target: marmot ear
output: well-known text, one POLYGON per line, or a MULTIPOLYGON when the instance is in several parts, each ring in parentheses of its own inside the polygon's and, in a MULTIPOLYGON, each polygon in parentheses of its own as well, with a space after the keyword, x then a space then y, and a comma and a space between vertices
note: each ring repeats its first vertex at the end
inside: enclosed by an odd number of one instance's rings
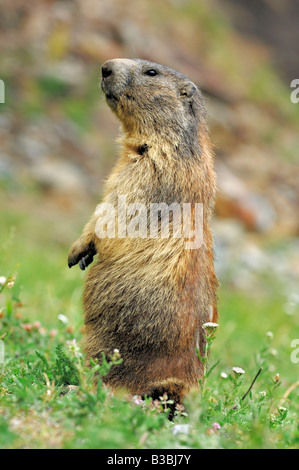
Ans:
POLYGON ((184 82, 180 88, 180 96, 190 98, 193 96, 197 89, 196 85, 192 82, 188 81, 189 82, 184 82))

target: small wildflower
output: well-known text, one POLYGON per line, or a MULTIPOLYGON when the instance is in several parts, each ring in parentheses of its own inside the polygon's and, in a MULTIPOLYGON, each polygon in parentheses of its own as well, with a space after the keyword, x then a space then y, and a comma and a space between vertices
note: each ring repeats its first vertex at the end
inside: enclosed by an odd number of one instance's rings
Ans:
POLYGON ((32 325, 28 323, 23 323, 25 324, 21 324, 21 327, 25 330, 29 332, 33 331, 32 330, 32 325))
POLYGON ((280 375, 281 374, 277 373, 274 378, 275 383, 279 383, 280 381, 280 375))
POLYGON ((278 409, 279 413, 282 414, 286 412, 287 410, 288 409, 282 406, 279 406, 278 409))
POLYGON ((66 324, 68 323, 68 319, 65 315, 61 314, 58 315, 58 321, 59 319, 62 323, 66 324))
POLYGON ((118 361, 121 357, 119 350, 116 348, 115 348, 111 357, 111 359, 114 363, 114 361, 118 361))
POLYGON ((69 333, 74 333, 74 327, 70 325, 66 328, 66 331, 69 333))
POLYGON ((50 337, 52 337, 52 338, 56 336, 58 332, 57 331, 56 329, 51 329, 49 333, 50 337))
POLYGON ((232 369, 235 374, 237 375, 241 375, 245 373, 245 372, 242 368, 238 367, 233 367, 232 369))
POLYGON ((150 405, 150 408, 153 410, 155 410, 160 413, 164 410, 163 409, 161 405, 161 402, 158 400, 153 400, 150 405))
POLYGON ((2 309, 0 309, 0 319, 4 317, 4 313, 2 309))
POLYGON ((218 402, 216 398, 212 396, 209 397, 209 402, 213 404, 217 404, 218 402))
POLYGON ((209 331, 215 331, 219 325, 216 323, 211 322, 207 322, 202 325, 202 328, 205 329, 209 331))
POLYGON ((266 396, 266 391, 260 391, 259 394, 261 398, 262 396, 262 398, 266 396))
POLYGON ((133 397, 133 401, 136 405, 140 405, 144 404, 144 401, 142 400, 140 395, 136 395, 134 396, 133 397))
POLYGON ((267 337, 271 340, 272 340, 274 335, 273 334, 271 331, 268 331, 266 334, 267 337))
POLYGON ((218 424, 220 423, 215 422, 212 424, 212 428, 216 431, 220 430, 221 428, 222 427, 218 424))
POLYGON ((75 338, 71 340, 67 340, 66 343, 68 346, 72 346, 72 345, 76 344, 76 339, 75 338))
POLYGON ((172 430, 171 430, 174 436, 181 434, 188 435, 190 432, 190 425, 188 424, 177 424, 173 426, 172 430))
POLYGON ((37 321, 33 323, 32 326, 34 329, 40 329, 41 325, 42 324, 38 321, 37 321))
POLYGON ((47 332, 46 328, 42 327, 40 328, 38 329, 40 330, 38 330, 41 335, 44 336, 45 336, 46 332, 47 332))
POLYGON ((207 430, 207 434, 210 435, 217 434, 217 432, 221 429, 221 425, 220 427, 219 423, 215 422, 211 425, 213 426, 207 430))
POLYGON ((167 393, 164 393, 162 397, 161 395, 159 398, 162 402, 167 402, 168 398, 168 397, 167 393))
POLYGON ((221 378, 225 379, 229 376, 224 372, 221 372, 220 376, 221 378))
POLYGON ((175 408, 178 415, 182 415, 185 411, 185 409, 184 405, 180 404, 176 404, 176 407, 175 408))
POLYGON ((11 275, 7 281, 7 288, 10 289, 13 287, 15 283, 16 275, 13 275, 12 277, 11 275))
POLYGON ((8 279, 4 276, 0 276, 0 286, 4 286, 7 280, 8 279))
POLYGON ((286 418, 288 413, 288 409, 283 406, 279 406, 277 409, 278 412, 280 416, 280 419, 284 419, 286 418))
POLYGON ((66 344, 70 353, 71 353, 76 357, 78 358, 82 356, 82 354, 79 346, 77 343, 76 339, 74 337, 74 339, 66 341, 66 344))

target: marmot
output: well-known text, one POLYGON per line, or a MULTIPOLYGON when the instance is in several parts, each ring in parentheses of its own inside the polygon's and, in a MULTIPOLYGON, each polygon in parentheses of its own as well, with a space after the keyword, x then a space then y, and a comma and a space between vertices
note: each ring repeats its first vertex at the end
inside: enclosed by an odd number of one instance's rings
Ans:
MULTIPOLYGON (((86 276, 83 303, 85 315, 85 327, 84 348, 87 358, 100 358, 103 351, 108 358, 117 347, 123 362, 112 367, 104 381, 113 388, 126 388, 130 393, 157 399, 165 393, 178 405, 192 386, 197 385, 202 372, 202 365, 196 353, 197 347, 203 356, 204 341, 202 325, 206 322, 217 320, 217 281, 213 261, 213 246, 210 224, 214 203, 216 185, 211 146, 206 125, 204 101, 200 91, 186 76, 169 67, 139 59, 114 59, 103 63, 101 86, 108 104, 122 123, 121 156, 106 184, 103 201, 114 206, 116 216, 120 214, 119 197, 125 198, 126 205, 137 203, 137 212, 141 204, 148 213, 153 204, 189 204, 195 216, 195 203, 203 203, 203 239, 200 248, 186 248, 186 234, 181 230, 181 236, 162 236, 161 229, 166 217, 170 216, 170 227, 174 229, 174 212, 158 212, 158 235, 151 237, 149 231, 141 236, 128 236, 123 224, 134 220, 122 212, 123 220, 116 222, 116 237, 98 237, 96 228, 100 212, 95 212, 85 227, 82 235, 71 247, 68 259, 69 267, 79 263, 82 270, 92 262, 94 255, 99 255, 86 276)), ((149 230, 149 216, 146 223, 149 230)))

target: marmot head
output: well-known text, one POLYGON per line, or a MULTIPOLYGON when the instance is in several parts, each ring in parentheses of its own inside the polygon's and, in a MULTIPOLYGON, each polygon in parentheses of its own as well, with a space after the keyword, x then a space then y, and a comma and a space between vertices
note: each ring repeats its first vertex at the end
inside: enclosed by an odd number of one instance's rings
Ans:
POLYGON ((199 123, 204 121, 204 107, 201 94, 195 84, 189 80, 187 76, 169 67, 139 59, 114 59, 104 63, 102 67, 102 77, 101 86, 109 106, 121 121, 125 132, 130 134, 146 136, 163 135, 163 139, 182 142, 198 136, 199 123))

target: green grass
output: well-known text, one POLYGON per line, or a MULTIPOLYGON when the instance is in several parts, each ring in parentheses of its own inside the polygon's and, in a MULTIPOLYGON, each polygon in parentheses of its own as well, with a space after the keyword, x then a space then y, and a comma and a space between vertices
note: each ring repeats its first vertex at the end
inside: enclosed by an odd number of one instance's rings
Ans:
MULTIPOLYGON (((237 291, 224 284, 219 293, 219 326, 212 345, 210 358, 206 365, 207 372, 217 363, 198 391, 191 393, 186 402, 187 416, 179 412, 172 424, 165 413, 165 397, 157 403, 137 401, 121 393, 114 394, 99 381, 95 384, 93 377, 96 372, 102 377, 120 358, 108 358, 103 367, 93 363, 91 369, 85 365, 80 345, 82 320, 81 297, 84 274, 75 268, 69 270, 66 265, 66 258, 71 236, 77 237, 79 228, 76 223, 70 221, 71 231, 56 240, 62 215, 45 213, 37 217, 33 212, 24 212, 24 208, 7 207, 3 204, 0 238, 1 276, 7 277, 7 283, 0 288, 0 338, 5 348, 5 363, 1 366, 0 385, 0 448, 99 448, 122 449, 234 448, 299 448, 298 410, 298 387, 291 388, 298 379, 298 365, 291 361, 291 341, 298 337, 297 317, 284 314, 285 299, 277 287, 268 280, 260 280, 266 284, 262 295, 237 291), (248 395, 243 399, 261 366, 262 370, 248 395), (246 373, 236 377, 232 367, 241 367, 246 373), (177 424, 189 425, 182 428, 173 427, 177 424)), ((38 196, 32 195, 33 203, 38 196)))

